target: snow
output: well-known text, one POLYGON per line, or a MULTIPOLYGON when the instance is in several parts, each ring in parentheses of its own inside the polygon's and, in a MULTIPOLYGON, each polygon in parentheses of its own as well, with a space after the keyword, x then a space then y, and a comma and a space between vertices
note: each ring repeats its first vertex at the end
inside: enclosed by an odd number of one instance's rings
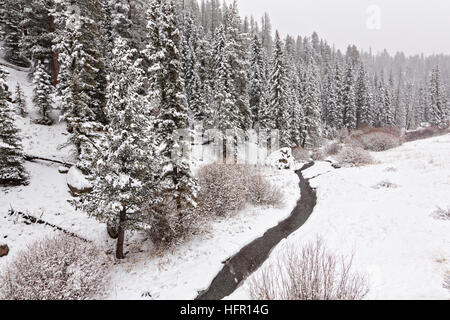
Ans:
MULTIPOLYGON (((329 162, 318 162, 304 173, 317 190, 318 204, 306 224, 275 248, 269 260, 273 259, 287 242, 301 244, 321 235, 333 250, 347 254, 355 253, 354 261, 356 269, 367 274, 372 284, 368 299, 450 299, 450 292, 443 288, 444 277, 450 273, 450 222, 433 218, 432 213, 439 207, 446 208, 450 206, 450 135, 408 143, 399 148, 385 152, 372 154, 378 163, 366 167, 333 169, 329 162), (398 188, 375 188, 382 181, 395 184, 398 188)), ((215 220, 204 234, 199 235, 169 252, 161 253, 138 233, 127 233, 127 259, 114 264, 111 282, 112 289, 105 298, 112 299, 193 299, 200 290, 205 290, 222 266, 222 262, 289 215, 299 198, 298 176, 292 171, 279 171, 267 168, 267 176, 275 184, 281 187, 285 198, 281 208, 249 207, 229 217, 215 220)), ((36 240, 58 232, 47 226, 35 224, 27 225, 19 215, 8 216, 9 208, 33 215, 92 241, 109 253, 113 250, 115 241, 108 238, 105 225, 75 209, 67 201, 72 200, 66 180, 77 185, 88 183, 76 168, 66 175, 58 173, 58 165, 37 161, 24 163, 31 177, 29 185, 12 188, 0 188, 0 241, 9 245, 9 255, 0 259, 0 271, 22 249, 36 240)), ((8 85, 12 90, 18 81, 23 88, 30 118, 17 117, 17 125, 22 130, 24 153, 66 161, 72 161, 72 149, 65 146, 68 136, 64 122, 58 122, 51 126, 44 126, 32 123, 38 116, 31 100, 32 86, 25 71, 8 68, 8 85)), ((202 165, 215 161, 215 154, 210 147, 191 163, 194 171, 202 165)), ((244 285, 233 294, 231 298, 248 298, 244 285)), ((302 164, 294 164, 292 168, 300 168, 302 164)))
MULTIPOLYGON (((370 282, 370 291, 366 299, 450 299, 450 291, 443 287, 444 279, 450 272, 450 222, 431 217, 437 206, 446 207, 450 206, 450 135, 429 139, 405 144, 399 148, 384 152, 372 154, 378 164, 356 168, 348 168, 330 171, 328 164, 319 163, 304 173, 308 177, 318 177, 311 180, 312 187, 317 189, 318 202, 309 220, 283 243, 276 247, 266 264, 274 260, 286 243, 302 244, 321 236, 329 247, 336 252, 354 256, 355 270, 367 275, 370 282), (375 188, 381 181, 388 181, 395 184, 398 188, 375 188)), ((246 299, 248 296, 246 283, 228 298, 233 299, 246 299)))
POLYGON ((223 266, 222 262, 236 253, 247 244, 264 234, 266 230, 274 226, 289 216, 297 201, 300 193, 298 176, 291 171, 276 171, 268 170, 268 178, 272 183, 281 187, 285 193, 284 205, 280 208, 258 207, 248 207, 233 216, 225 218, 219 218, 209 225, 207 233, 199 235, 182 245, 169 252, 162 255, 153 248, 140 252, 141 248, 135 247, 126 260, 115 266, 115 270, 112 278, 113 288, 109 299, 193 299, 197 296, 199 291, 205 290, 223 266))
MULTIPOLYGON (((294 207, 300 195, 298 176, 294 172, 265 169, 268 179, 282 188, 284 195, 284 204, 280 208, 258 207, 250 206, 228 218, 222 218, 215 220, 205 233, 199 235, 168 253, 161 254, 151 245, 150 241, 143 241, 143 234, 127 232, 126 250, 128 258, 114 265, 110 284, 113 289, 105 298, 112 299, 191 299, 196 297, 198 291, 206 289, 222 266, 222 262, 237 252, 244 246, 287 217, 294 207)), ((58 232, 47 226, 36 224, 27 225, 19 215, 9 216, 7 211, 11 208, 17 211, 24 212, 70 231, 92 241, 107 252, 112 253, 116 241, 108 238, 105 224, 99 222, 82 211, 76 211, 67 200, 72 200, 67 183, 77 187, 84 187, 89 183, 78 169, 72 167, 67 174, 61 174, 59 165, 43 161, 25 162, 25 166, 31 177, 29 185, 15 188, 0 188, 0 239, 10 247, 9 255, 0 259, 0 270, 20 251, 38 239, 53 235, 58 232)), ((27 154, 67 161, 73 161, 70 148, 59 148, 67 142, 68 135, 63 122, 48 126, 34 124, 30 118, 22 118, 17 116, 17 124, 22 130, 24 152, 27 154)), ((10 75, 8 82, 12 89, 19 80, 27 100, 27 110, 33 119, 39 118, 31 101, 32 87, 25 73, 8 68, 10 75)), ((216 161, 216 154, 212 148, 205 147, 198 159, 193 158, 192 168, 197 171, 200 166, 216 161)), ((57 119, 56 113, 53 118, 57 119)))
POLYGON ((69 169, 66 179, 67 183, 67 184, 77 190, 86 190, 92 188, 92 184, 88 181, 83 173, 79 169, 74 166, 69 169))

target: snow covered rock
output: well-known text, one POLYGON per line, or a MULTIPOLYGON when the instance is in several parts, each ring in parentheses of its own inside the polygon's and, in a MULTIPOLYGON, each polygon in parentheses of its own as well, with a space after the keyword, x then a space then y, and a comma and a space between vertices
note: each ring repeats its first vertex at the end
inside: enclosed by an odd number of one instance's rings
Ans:
POLYGON ((266 165, 274 167, 280 170, 285 169, 290 169, 294 167, 295 162, 295 158, 293 157, 291 148, 283 148, 281 149, 276 151, 269 155, 266 160, 266 165))
POLYGON ((62 166, 61 165, 58 169, 58 172, 62 174, 67 174, 69 172, 69 168, 62 166))
POLYGON ((66 177, 67 184, 69 188, 73 194, 77 194, 86 193, 92 191, 92 184, 88 181, 86 177, 79 169, 74 166, 72 167, 71 167, 67 174, 67 179, 66 177))
POLYGON ((7 256, 9 252, 9 248, 8 245, 4 244, 0 244, 0 257, 2 257, 7 256))

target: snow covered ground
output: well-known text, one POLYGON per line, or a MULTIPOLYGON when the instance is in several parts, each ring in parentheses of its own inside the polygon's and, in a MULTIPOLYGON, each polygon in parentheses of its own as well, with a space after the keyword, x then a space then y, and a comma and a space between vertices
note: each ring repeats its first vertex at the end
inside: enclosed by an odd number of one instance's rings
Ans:
MULTIPOLYGON (((397 149, 372 155, 378 160, 377 164, 365 167, 334 170, 329 163, 320 162, 306 172, 318 193, 318 203, 312 215, 305 225, 276 248, 270 259, 288 242, 301 244, 321 234, 333 250, 347 254, 355 253, 355 267, 369 276, 371 283, 370 299, 449 299, 450 293, 442 285, 446 274, 450 274, 450 222, 436 219, 430 216, 437 206, 444 208, 450 207, 450 135, 409 143, 397 149)), ((226 259, 289 215, 299 197, 298 178, 293 171, 268 171, 269 179, 282 188, 286 200, 282 208, 248 208, 226 219, 218 219, 209 227, 207 232, 176 248, 171 252, 162 254, 154 250, 148 241, 141 242, 138 234, 128 235, 127 260, 116 263, 113 267, 108 299, 193 299, 200 290, 206 289, 226 259)), ((67 175, 59 174, 57 165, 41 162, 25 163, 31 175, 30 185, 13 188, 0 188, 0 241, 9 244, 10 254, 0 260, 0 270, 22 249, 35 240, 56 233, 51 228, 40 225, 26 225, 19 217, 6 215, 10 208, 28 213, 85 237, 106 250, 112 250, 115 242, 109 239, 104 225, 76 210, 67 202, 71 197, 66 181, 67 175)), ((38 116, 31 103, 32 87, 25 72, 8 68, 10 75, 8 82, 12 91, 19 81, 27 97, 29 118, 18 118, 17 123, 22 131, 24 153, 71 161, 71 148, 61 148, 68 138, 64 123, 57 123, 50 127, 38 125, 31 121, 38 116)), ((232 297, 247 298, 244 284, 232 297)))
MULTIPOLYGON (((125 251, 129 252, 126 260, 115 264, 112 269, 111 288, 110 295, 102 298, 116 299, 190 299, 196 297, 198 291, 206 289, 222 266, 221 262, 228 258, 290 214, 300 195, 297 175, 291 171, 281 171, 266 169, 265 173, 270 181, 282 188, 284 195, 284 205, 279 208, 249 207, 231 217, 216 220, 209 228, 207 232, 168 253, 157 253, 147 241, 142 242, 142 236, 138 234, 127 234, 127 245, 125 251)), ((92 241, 108 252, 114 248, 114 241, 108 238, 105 225, 88 216, 83 212, 75 210, 67 201, 72 199, 67 184, 68 175, 58 173, 58 165, 39 161, 24 164, 31 175, 30 185, 12 188, 0 188, 0 242, 6 242, 10 249, 9 255, 0 259, 0 271, 21 250, 34 241, 58 232, 49 227, 36 224, 27 224, 18 216, 8 216, 9 208, 27 213, 77 234, 92 241)), ((59 123, 56 111, 53 117, 56 122, 53 126, 45 126, 34 124, 32 120, 38 117, 31 101, 33 86, 28 79, 26 71, 20 71, 10 68, 6 68, 10 75, 8 79, 9 88, 13 92, 17 82, 21 83, 27 102, 29 116, 25 118, 17 117, 17 124, 21 131, 24 149, 26 154, 68 161, 72 161, 70 148, 63 147, 68 137, 64 123, 59 123)), ((210 157, 206 157, 202 165, 213 161, 210 157)), ((193 165, 198 168, 200 162, 193 165)))
MULTIPOLYGON (((408 143, 396 149, 379 153, 372 153, 378 164, 364 167, 333 170, 328 163, 320 163, 305 172, 305 176, 310 178, 324 173, 311 181, 312 187, 317 188, 318 202, 314 211, 306 224, 277 247, 266 264, 273 260, 288 242, 301 245, 320 236, 333 251, 349 255, 354 254, 354 265, 357 270, 367 275, 370 282, 370 290, 367 299, 450 299, 450 292, 443 287, 444 278, 450 274, 450 221, 435 219, 432 214, 438 206, 444 208, 450 207, 450 134, 425 140, 408 143)), ((246 283, 228 298, 247 299, 246 283)))
POLYGON ((284 192, 284 205, 280 208, 247 207, 244 211, 230 217, 218 219, 209 226, 207 234, 203 234, 170 252, 161 256, 150 249, 143 252, 134 252, 125 260, 115 267, 113 278, 113 284, 112 294, 107 298, 116 299, 192 299, 196 297, 199 291, 205 290, 223 266, 222 262, 236 253, 244 246, 260 236, 267 230, 286 218, 295 206, 300 194, 298 177, 291 171, 273 171, 268 178, 273 184, 281 187, 284 192))

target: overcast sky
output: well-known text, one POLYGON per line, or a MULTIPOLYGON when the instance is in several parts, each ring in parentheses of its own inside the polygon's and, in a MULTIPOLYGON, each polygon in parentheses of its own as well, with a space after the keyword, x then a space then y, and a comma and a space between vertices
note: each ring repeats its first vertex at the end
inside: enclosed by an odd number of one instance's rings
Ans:
POLYGON ((237 0, 241 15, 252 15, 259 18, 267 11, 270 15, 274 29, 278 29, 284 36, 288 33, 292 35, 310 35, 313 31, 317 31, 320 37, 324 38, 331 44, 335 44, 338 49, 345 49, 348 44, 354 44, 361 48, 368 50, 370 47, 375 52, 380 51, 385 48, 390 52, 403 51, 407 54, 427 53, 425 54, 442 53, 450 54, 450 0, 302 0, 237 0))

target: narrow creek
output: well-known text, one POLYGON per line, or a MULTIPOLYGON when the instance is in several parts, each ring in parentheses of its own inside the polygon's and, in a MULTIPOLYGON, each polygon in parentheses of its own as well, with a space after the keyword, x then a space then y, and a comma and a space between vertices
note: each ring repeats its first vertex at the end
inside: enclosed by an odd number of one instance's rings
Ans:
POLYGON ((301 172, 313 166, 315 162, 310 162, 296 172, 300 179, 300 184, 301 196, 290 216, 281 222, 276 226, 266 231, 264 235, 244 247, 236 254, 226 261, 223 268, 216 276, 207 290, 200 292, 195 300, 220 300, 232 294, 242 282, 246 278, 260 267, 269 256, 272 249, 284 239, 297 230, 305 223, 311 214, 316 204, 317 199, 315 190, 312 189, 308 180, 303 177, 301 172))

